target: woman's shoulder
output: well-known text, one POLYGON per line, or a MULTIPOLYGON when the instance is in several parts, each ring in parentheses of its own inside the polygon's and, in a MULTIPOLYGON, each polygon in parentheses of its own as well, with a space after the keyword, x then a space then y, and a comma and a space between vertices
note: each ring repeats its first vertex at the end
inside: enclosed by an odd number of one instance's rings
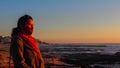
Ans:
POLYGON ((23 49, 23 45, 24 45, 22 38, 18 36, 13 36, 11 40, 11 48, 15 49, 18 48, 23 49))
POLYGON ((11 42, 18 43, 23 43, 23 41, 21 37, 17 36, 12 36, 11 41, 11 42))

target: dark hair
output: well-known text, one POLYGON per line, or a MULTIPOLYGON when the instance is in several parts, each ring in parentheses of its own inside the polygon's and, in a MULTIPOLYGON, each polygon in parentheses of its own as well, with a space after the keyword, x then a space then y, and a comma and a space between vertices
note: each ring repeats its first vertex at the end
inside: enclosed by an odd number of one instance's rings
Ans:
POLYGON ((17 27, 16 27, 12 29, 12 33, 11 36, 19 35, 18 34, 18 33, 20 30, 20 25, 22 25, 26 24, 26 22, 30 19, 32 19, 33 20, 31 16, 29 15, 25 15, 19 18, 17 23, 17 27))

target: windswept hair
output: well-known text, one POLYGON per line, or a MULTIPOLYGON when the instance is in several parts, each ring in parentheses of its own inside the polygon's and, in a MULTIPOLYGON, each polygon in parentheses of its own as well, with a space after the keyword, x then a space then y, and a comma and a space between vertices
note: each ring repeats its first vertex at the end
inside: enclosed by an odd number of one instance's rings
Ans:
POLYGON ((20 25, 22 25, 26 24, 26 22, 30 19, 34 20, 33 19, 30 15, 25 14, 27 15, 22 16, 18 19, 17 26, 18 27, 13 28, 12 31, 11 36, 15 36, 19 34, 18 33, 20 30, 20 25))

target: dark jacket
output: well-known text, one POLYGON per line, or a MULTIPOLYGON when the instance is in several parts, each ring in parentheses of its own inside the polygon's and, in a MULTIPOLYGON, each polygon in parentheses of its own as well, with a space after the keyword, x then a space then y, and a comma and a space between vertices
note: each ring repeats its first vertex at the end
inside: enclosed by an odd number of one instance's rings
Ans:
POLYGON ((44 68, 44 64, 41 54, 39 53, 41 57, 41 60, 39 60, 37 59, 37 55, 35 51, 32 49, 34 48, 32 48, 23 41, 22 38, 21 38, 17 36, 13 36, 11 42, 10 50, 10 54, 12 57, 14 63, 14 67, 17 68, 44 68))

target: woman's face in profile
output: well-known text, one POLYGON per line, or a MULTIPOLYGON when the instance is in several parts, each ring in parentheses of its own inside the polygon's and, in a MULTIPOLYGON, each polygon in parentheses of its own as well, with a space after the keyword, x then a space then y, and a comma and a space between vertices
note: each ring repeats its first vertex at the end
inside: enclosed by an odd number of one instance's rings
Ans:
POLYGON ((33 28, 34 24, 32 19, 30 19, 26 22, 27 23, 23 25, 22 30, 25 34, 30 35, 33 33, 33 28))

